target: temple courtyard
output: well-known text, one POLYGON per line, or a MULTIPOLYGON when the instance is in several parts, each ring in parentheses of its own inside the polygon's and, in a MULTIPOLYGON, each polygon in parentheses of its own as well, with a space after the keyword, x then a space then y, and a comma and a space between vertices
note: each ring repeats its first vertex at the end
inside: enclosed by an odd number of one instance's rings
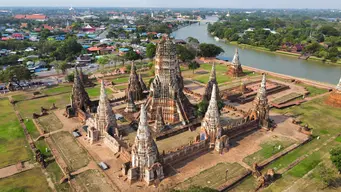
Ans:
MULTIPOLYGON (((110 75, 91 80, 94 86, 85 88, 83 80, 76 76, 75 83, 67 83, 38 90, 20 91, 1 96, 0 105, 2 109, 0 116, 9 120, 0 124, 0 144, 1 158, 6 160, 0 162, 0 186, 5 185, 9 190, 48 191, 164 191, 172 189, 184 189, 196 185, 222 190, 241 191, 253 191, 260 188, 265 191, 307 191, 325 188, 322 176, 340 178, 329 159, 330 146, 341 146, 341 110, 327 103, 338 98, 338 89, 332 91, 334 97, 326 102, 330 94, 327 88, 314 86, 288 78, 286 79, 254 72, 241 69, 237 52, 231 65, 203 63, 200 68, 193 71, 181 66, 181 74, 175 68, 172 72, 176 78, 183 76, 183 83, 177 78, 166 81, 163 72, 150 69, 139 71, 132 70, 129 75, 110 75), (188 107, 188 102, 199 107, 206 96, 208 106, 202 117, 196 117, 188 107), (279 176, 266 185, 257 179, 272 172, 279 176), (152 165, 145 167, 139 163, 143 157, 148 157, 152 165), (102 121, 111 123, 113 129, 103 130, 102 121), (169 90, 164 91, 161 83, 169 83, 169 90), (218 105, 221 100, 224 105, 219 112, 218 105), (32 177, 40 187, 32 186, 32 177), (98 166, 101 162, 106 164, 108 169, 98 166), (138 153, 142 148, 137 146, 144 146, 148 149, 138 153), (168 82, 179 81, 173 85, 168 82), (40 152, 30 150, 32 147, 40 152), (212 134, 212 123, 215 127, 212 134), (138 156, 142 152, 147 155, 138 156), (143 88, 144 83, 149 89, 143 88)), ((162 61, 162 51, 168 50, 167 46, 157 55, 156 64, 162 61)), ((93 74, 99 76, 104 74, 93 74)))

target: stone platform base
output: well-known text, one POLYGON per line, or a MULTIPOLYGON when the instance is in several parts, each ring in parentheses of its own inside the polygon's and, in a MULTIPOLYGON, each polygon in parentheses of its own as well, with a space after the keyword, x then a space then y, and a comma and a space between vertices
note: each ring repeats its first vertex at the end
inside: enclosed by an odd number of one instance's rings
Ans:
POLYGON ((331 92, 328 98, 327 98, 325 102, 327 103, 325 104, 327 104, 334 107, 340 107, 341 109, 341 93, 334 91, 332 92, 331 92))
POLYGON ((232 77, 240 77, 245 75, 241 67, 237 68, 235 68, 230 66, 229 69, 226 74, 232 77))

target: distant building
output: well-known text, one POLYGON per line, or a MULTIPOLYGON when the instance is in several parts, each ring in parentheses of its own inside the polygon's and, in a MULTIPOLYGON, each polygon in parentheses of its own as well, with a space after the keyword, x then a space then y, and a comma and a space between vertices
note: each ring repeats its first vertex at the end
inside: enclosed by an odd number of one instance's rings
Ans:
POLYGON ((19 15, 15 15, 14 18, 17 19, 23 19, 32 20, 41 21, 45 21, 49 18, 45 15, 41 14, 35 14, 27 15, 17 14, 19 15))

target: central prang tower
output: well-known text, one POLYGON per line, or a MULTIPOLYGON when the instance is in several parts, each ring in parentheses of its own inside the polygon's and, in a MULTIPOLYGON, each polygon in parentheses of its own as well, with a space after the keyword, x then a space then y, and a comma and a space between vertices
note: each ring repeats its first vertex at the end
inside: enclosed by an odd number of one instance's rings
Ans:
POLYGON ((161 113, 162 117, 165 123, 173 124, 174 123, 181 122, 184 124, 190 123, 188 121, 194 117, 194 112, 193 107, 183 92, 184 86, 179 64, 177 59, 176 52, 176 46, 174 42, 168 37, 164 37, 158 45, 156 53, 155 62, 155 77, 151 85, 150 89, 150 93, 148 98, 146 102, 146 108, 148 115, 149 119, 154 120, 156 119, 157 109, 159 106, 161 113))

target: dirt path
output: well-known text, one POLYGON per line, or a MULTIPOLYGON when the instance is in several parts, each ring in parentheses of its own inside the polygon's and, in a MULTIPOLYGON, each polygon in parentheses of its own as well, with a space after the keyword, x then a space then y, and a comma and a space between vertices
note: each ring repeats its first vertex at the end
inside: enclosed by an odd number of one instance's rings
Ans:
POLYGON ((21 163, 19 163, 15 165, 8 166, 0 169, 0 179, 3 178, 8 177, 13 175, 24 171, 29 170, 35 167, 34 164, 33 164, 28 161, 26 162, 24 162, 24 166, 22 167, 21 163))

